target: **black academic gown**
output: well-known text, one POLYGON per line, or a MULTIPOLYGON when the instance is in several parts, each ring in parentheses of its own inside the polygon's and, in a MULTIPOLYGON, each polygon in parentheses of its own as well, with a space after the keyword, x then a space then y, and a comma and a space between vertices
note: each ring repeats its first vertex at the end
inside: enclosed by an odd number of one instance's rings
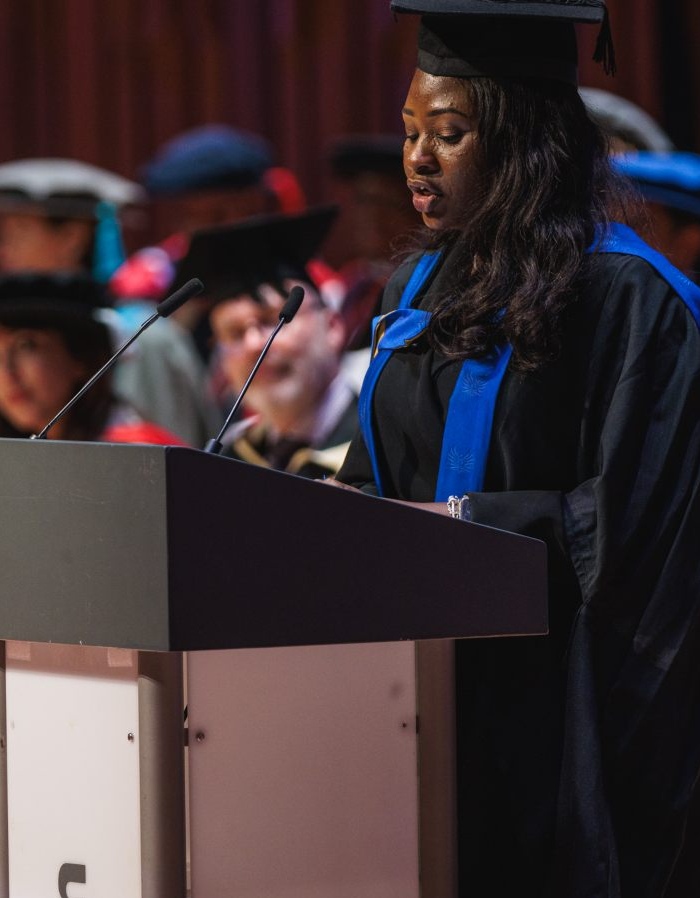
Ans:
MULTIPOLYGON (((676 292, 644 260, 617 253, 586 258, 579 297, 566 316, 560 359, 532 376, 507 370, 497 400, 483 491, 471 495, 472 520, 546 540, 549 552, 550 636, 457 643, 459 772, 460 894, 472 898, 684 898, 700 893, 700 846, 683 842, 688 812, 697 798, 700 749, 700 336, 696 322, 676 292)), ((374 409, 375 433, 386 496, 420 501, 433 500, 445 414, 459 365, 438 356, 423 339, 392 356, 377 385, 374 409)), ((374 477, 362 436, 355 437, 338 479, 372 491, 374 477)), ((409 262, 394 277, 386 291, 385 310, 396 307, 412 266, 409 262)), ((429 308, 430 295, 445 277, 449 259, 414 305, 429 308)))

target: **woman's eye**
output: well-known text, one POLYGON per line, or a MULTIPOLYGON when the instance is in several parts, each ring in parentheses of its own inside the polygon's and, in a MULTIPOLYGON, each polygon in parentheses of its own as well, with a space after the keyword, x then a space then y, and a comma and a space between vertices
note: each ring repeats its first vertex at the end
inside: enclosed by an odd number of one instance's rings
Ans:
POLYGON ((441 134, 437 135, 439 140, 444 143, 451 144, 455 144, 459 143, 463 136, 463 133, 449 133, 445 134, 441 134))
POLYGON ((23 352, 31 352, 36 351, 38 347, 38 343, 34 338, 30 337, 18 339, 15 345, 16 349, 23 352))
POLYGON ((406 134, 405 136, 405 140, 412 143, 416 141, 418 136, 417 134, 406 134))

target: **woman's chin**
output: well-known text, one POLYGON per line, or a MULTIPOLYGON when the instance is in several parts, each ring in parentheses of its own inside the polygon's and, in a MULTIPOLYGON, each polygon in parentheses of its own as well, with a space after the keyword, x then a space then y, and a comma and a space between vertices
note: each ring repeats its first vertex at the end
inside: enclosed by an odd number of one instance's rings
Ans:
POLYGON ((425 214, 422 216, 424 225, 432 231, 441 231, 447 229, 448 226, 443 218, 425 214))

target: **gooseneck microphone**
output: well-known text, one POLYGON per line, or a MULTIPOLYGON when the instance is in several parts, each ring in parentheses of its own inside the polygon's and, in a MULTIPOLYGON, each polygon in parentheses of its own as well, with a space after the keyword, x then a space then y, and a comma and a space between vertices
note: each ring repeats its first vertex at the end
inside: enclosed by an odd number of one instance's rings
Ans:
POLYGON ((291 321, 296 314, 304 298, 304 290, 300 285, 296 285, 292 289, 279 315, 279 320, 266 342, 252 370, 237 397, 217 437, 209 440, 204 447, 204 452, 219 455, 223 449, 221 440, 225 432, 229 427, 238 408, 273 341, 283 326, 291 321))
POLYGON ((119 358, 132 344, 137 338, 159 318, 166 318, 183 305, 186 301, 202 292, 204 287, 200 279, 194 278, 187 282, 172 294, 157 304, 156 310, 139 328, 83 386, 55 416, 44 427, 38 434, 32 435, 31 439, 45 439, 48 432, 82 397, 97 381, 113 367, 119 358))

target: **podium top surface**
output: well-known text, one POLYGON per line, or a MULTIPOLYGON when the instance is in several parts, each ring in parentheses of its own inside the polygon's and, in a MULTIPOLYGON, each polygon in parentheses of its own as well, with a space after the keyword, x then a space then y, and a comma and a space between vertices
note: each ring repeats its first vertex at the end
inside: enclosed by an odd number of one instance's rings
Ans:
POLYGON ((0 639, 112 646, 164 651, 546 633, 546 547, 539 541, 280 473, 184 448, 47 441, 0 440, 0 584, 0 639))

